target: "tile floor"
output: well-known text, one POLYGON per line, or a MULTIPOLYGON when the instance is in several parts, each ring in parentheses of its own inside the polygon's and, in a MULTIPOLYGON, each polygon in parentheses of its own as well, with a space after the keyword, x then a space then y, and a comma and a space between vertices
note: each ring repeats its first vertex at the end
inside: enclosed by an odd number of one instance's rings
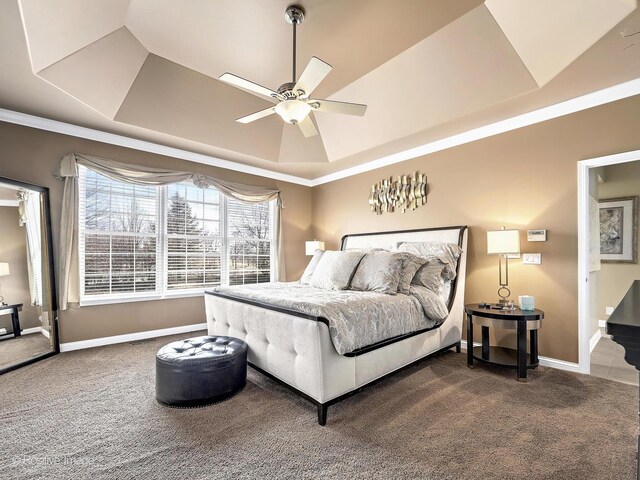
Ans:
POLYGON ((592 375, 599 377, 634 385, 639 385, 639 373, 634 367, 625 362, 624 357, 624 348, 604 334, 591 353, 591 364, 590 366, 592 375))

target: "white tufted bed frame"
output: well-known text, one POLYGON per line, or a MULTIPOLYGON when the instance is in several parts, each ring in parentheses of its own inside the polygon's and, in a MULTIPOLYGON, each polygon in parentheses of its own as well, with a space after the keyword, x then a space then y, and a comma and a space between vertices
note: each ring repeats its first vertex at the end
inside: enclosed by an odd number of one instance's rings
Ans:
POLYGON ((462 226, 415 230, 347 235, 342 239, 341 249, 378 247, 387 249, 399 241, 420 242, 424 241, 456 243, 464 249, 458 263, 458 270, 449 301, 449 315, 441 326, 400 336, 342 355, 337 353, 330 338, 327 320, 268 305, 231 297, 215 292, 206 292, 205 301, 209 335, 226 335, 242 339, 249 345, 248 362, 253 368, 288 387, 317 406, 319 425, 325 425, 328 406, 337 402, 358 391, 366 385, 432 354, 455 347, 459 353, 462 330, 466 266, 467 228, 462 226))

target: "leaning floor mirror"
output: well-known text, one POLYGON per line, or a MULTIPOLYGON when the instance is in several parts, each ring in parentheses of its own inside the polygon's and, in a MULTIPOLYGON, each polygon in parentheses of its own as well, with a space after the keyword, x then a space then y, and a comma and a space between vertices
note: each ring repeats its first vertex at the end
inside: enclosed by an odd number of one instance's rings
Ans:
POLYGON ((48 189, 0 177, 0 374, 51 356, 59 352, 56 298, 52 250, 48 189))

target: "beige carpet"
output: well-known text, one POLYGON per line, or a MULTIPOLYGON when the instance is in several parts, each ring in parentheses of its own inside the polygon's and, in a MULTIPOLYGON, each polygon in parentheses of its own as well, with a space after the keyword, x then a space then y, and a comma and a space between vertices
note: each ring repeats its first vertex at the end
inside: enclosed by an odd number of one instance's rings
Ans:
POLYGON ((136 344, 124 344, 62 354, 0 377, 0 435, 2 445, 0 476, 4 479, 50 478, 57 479, 195 479, 235 478, 456 479, 634 479, 638 400, 636 387, 542 367, 532 373, 529 384, 517 383, 513 371, 483 368, 467 369, 464 355, 446 352, 394 376, 329 409, 328 425, 317 426, 315 407, 250 369, 246 390, 225 403, 198 409, 172 409, 160 406, 154 401, 154 353, 174 336, 136 344))
POLYGON ((7 338, 0 341, 0 369, 13 364, 27 360, 35 356, 51 351, 50 340, 40 333, 33 333, 31 334, 24 334, 18 337, 7 338))

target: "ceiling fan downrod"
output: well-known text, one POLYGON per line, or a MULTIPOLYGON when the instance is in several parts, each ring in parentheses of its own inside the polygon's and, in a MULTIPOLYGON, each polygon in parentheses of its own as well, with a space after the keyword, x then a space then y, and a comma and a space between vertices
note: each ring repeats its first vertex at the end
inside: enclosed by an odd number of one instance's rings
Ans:
POLYGON ((288 23, 292 25, 293 29, 293 46, 292 79, 292 83, 295 84, 296 82, 296 43, 296 39, 297 25, 303 24, 304 18, 304 11, 301 6, 292 5, 286 8, 285 15, 285 19, 288 23))

